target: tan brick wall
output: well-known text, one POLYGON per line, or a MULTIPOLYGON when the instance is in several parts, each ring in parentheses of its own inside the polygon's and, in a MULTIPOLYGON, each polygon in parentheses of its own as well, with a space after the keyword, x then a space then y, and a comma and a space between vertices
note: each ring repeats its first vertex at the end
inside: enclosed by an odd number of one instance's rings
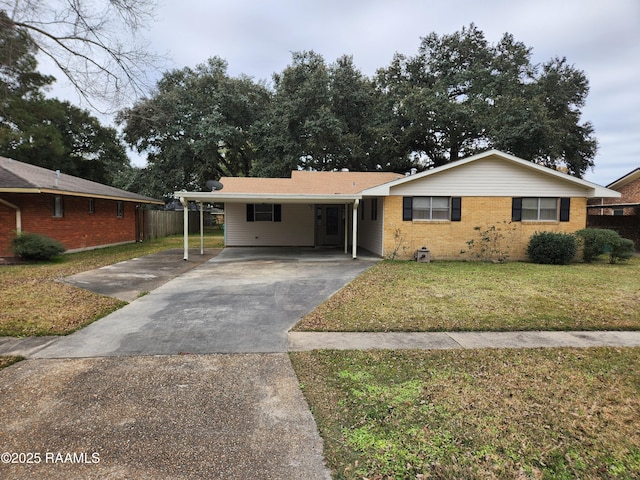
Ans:
POLYGON ((416 249, 423 247, 430 249, 432 260, 459 259, 469 257, 461 254, 461 250, 468 250, 467 242, 473 239, 477 241, 480 235, 473 227, 479 227, 483 230, 492 226, 504 227, 508 237, 504 242, 509 244, 509 260, 527 260, 526 249, 531 235, 538 231, 573 232, 586 227, 586 198, 571 198, 570 222, 513 222, 513 232, 509 225, 505 226, 502 222, 511 222, 512 199, 508 197, 462 197, 462 218, 461 222, 437 221, 402 221, 402 196, 385 197, 384 251, 386 257, 390 257, 397 250, 397 258, 411 259, 416 249))

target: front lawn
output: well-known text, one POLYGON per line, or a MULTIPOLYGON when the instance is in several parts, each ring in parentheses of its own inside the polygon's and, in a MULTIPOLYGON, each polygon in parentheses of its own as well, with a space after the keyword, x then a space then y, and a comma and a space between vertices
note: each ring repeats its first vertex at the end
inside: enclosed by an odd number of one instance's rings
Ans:
POLYGON ((300 331, 462 331, 470 330, 499 331, 526 330, 640 330, 640 258, 633 258, 629 262, 613 265, 602 262, 591 264, 574 264, 563 266, 513 262, 502 264, 474 262, 436 262, 428 264, 412 262, 383 261, 363 274, 303 319, 294 329, 300 331))
POLYGON ((589 349, 560 349, 441 351, 317 351, 289 354, 324 441, 324 453, 335 479, 421 479, 434 478, 497 479, 534 478, 563 479, 640 478, 640 349, 593 348, 589 349))
MULTIPOLYGON (((126 302, 61 283, 59 279, 81 272, 173 248, 181 248, 183 244, 183 235, 176 235, 139 243, 135 243, 64 255, 52 262, 46 263, 0 266, 0 336, 66 335, 122 307, 126 302)), ((216 230, 208 233, 206 239, 206 248, 222 247, 222 231, 216 230)), ((191 235, 191 245, 199 245, 199 235, 191 235)))

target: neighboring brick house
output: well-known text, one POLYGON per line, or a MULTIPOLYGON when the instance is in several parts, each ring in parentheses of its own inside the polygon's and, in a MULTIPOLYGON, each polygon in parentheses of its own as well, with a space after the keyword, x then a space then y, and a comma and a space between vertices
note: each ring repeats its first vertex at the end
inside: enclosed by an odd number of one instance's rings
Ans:
POLYGON ((589 214, 594 215, 636 215, 637 210, 640 206, 640 167, 609 184, 606 188, 620 192, 621 198, 605 198, 598 200, 589 200, 589 214), (602 208, 601 205, 609 205, 609 208, 602 208))
POLYGON ((467 241, 478 238, 478 228, 509 226, 510 259, 523 259, 531 235, 538 231, 572 232, 586 227, 587 200, 593 198, 618 198, 620 193, 496 150, 483 153, 414 175, 373 172, 316 172, 294 171, 289 179, 222 177, 223 189, 211 192, 174 192, 182 202, 191 201, 225 203, 225 245, 230 246, 339 246, 347 252, 350 246, 355 259, 358 246, 383 257, 411 258, 416 250, 426 246, 434 259, 461 259, 461 251, 468 248, 467 241))
POLYGON ((79 250, 110 245, 133 242, 139 239, 139 209, 146 204, 164 205, 161 201, 62 173, 6 158, 0 156, 0 257, 12 256, 11 241, 18 232, 42 234, 60 241, 68 251, 79 250))

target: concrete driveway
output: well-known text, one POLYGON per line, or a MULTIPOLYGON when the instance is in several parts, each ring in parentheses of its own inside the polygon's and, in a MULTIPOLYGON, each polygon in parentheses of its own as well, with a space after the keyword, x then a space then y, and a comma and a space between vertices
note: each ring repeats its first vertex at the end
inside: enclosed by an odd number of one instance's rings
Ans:
POLYGON ((345 254, 331 250, 266 248, 227 248, 211 260, 181 275, 110 315, 69 336, 58 339, 54 343, 34 354, 34 358, 51 358, 228 353, 274 353, 287 351, 287 331, 303 316, 372 265, 379 258, 363 256, 356 260, 345 254))
MULTIPOLYGON (((0 469, 0 478, 100 479, 104 478, 235 479, 256 478, 290 480, 302 478, 327 480, 331 477, 323 462, 321 437, 301 392, 287 354, 287 331, 297 320, 375 262, 375 258, 352 260, 350 256, 330 251, 267 249, 225 249, 216 257, 180 275, 114 313, 69 336, 60 338, 22 362, 0 371, 0 451, 4 454, 0 469), (21 462, 20 452, 37 453, 39 461, 21 462), (16 463, 5 462, 15 454, 16 463)), ((108 272, 121 276, 126 266, 81 277, 85 287, 91 288, 100 282, 111 283, 108 272)), ((134 262, 136 279, 147 281, 151 278, 134 262)), ((138 291, 139 284, 126 287, 138 291)))

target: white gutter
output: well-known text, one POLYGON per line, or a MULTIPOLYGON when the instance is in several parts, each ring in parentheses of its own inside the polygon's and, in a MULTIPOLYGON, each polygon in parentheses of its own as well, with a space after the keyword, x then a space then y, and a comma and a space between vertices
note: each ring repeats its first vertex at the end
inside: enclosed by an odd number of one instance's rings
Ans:
POLYGON ((22 231, 21 218, 21 209, 17 206, 7 201, 0 198, 0 203, 1 203, 9 207, 14 209, 16 212, 16 231, 19 235, 22 231))
POLYGON ((258 193, 254 194, 248 193, 224 193, 219 191, 211 192, 195 192, 179 191, 174 193, 174 198, 184 199, 190 201, 199 201, 212 203, 216 202, 241 203, 306 203, 341 204, 350 203, 363 197, 360 193, 350 194, 268 194, 258 193))

